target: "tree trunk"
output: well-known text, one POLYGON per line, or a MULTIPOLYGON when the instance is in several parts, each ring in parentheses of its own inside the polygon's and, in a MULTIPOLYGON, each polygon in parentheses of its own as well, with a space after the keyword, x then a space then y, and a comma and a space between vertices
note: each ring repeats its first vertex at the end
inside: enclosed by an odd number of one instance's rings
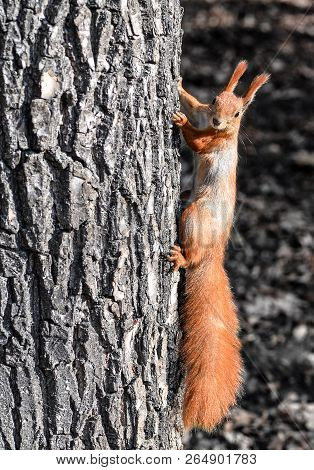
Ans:
POLYGON ((181 448, 181 392, 178 353, 180 338, 177 308, 177 275, 173 275, 165 256, 176 237, 175 218, 179 189, 178 135, 171 126, 170 113, 178 106, 176 84, 178 76, 181 41, 181 10, 178 0, 2 0, 0 4, 1 37, 0 132, 1 160, 0 268, 1 309, 0 316, 0 449, 158 449, 181 448))

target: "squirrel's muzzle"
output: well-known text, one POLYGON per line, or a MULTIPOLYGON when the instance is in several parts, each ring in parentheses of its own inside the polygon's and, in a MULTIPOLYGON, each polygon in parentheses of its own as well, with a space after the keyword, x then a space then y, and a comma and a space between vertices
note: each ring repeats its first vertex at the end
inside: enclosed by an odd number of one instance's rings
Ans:
POLYGON ((219 127, 221 124, 221 120, 220 122, 217 118, 213 118, 212 122, 214 123, 212 124, 216 127, 219 127))

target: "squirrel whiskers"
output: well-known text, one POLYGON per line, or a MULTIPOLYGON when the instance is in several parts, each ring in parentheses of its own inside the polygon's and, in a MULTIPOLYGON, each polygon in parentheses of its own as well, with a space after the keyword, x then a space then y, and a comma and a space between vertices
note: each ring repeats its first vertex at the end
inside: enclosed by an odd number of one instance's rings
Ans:
POLYGON ((186 297, 183 311, 184 319, 184 335, 182 353, 187 373, 186 378, 183 417, 185 429, 198 428, 211 430, 218 424, 235 402, 241 383, 241 367, 240 344, 238 337, 238 319, 227 275, 224 269, 224 254, 232 227, 236 195, 236 173, 238 157, 237 146, 241 119, 248 106, 253 100, 257 91, 270 77, 266 74, 261 74, 254 79, 243 97, 237 97, 233 92, 239 80, 247 68, 247 61, 241 61, 237 66, 224 90, 209 104, 202 104, 184 90, 180 80, 179 89, 182 110, 189 116, 177 111, 173 116, 174 123, 180 128, 188 145, 195 153, 196 160, 194 186, 189 204, 182 214, 180 222, 180 244, 173 247, 168 258, 173 264, 175 271, 181 267, 186 269, 186 297))

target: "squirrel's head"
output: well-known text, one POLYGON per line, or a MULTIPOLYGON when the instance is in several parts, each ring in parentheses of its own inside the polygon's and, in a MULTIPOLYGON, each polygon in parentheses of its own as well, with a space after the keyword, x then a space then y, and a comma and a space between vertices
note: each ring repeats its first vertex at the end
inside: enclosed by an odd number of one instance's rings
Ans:
POLYGON ((212 127, 218 130, 225 130, 239 127, 242 116, 249 105, 253 100, 258 89, 268 81, 270 75, 264 73, 255 77, 244 96, 239 97, 234 94, 234 91, 240 79, 245 72, 248 66, 247 61, 241 61, 237 66, 232 75, 227 85, 221 93, 217 95, 209 106, 210 110, 210 123, 212 127))

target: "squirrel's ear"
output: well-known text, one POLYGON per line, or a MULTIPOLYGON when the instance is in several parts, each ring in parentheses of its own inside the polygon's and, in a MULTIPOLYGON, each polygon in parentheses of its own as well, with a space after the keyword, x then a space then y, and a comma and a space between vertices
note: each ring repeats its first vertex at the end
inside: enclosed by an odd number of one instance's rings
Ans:
POLYGON ((230 79, 229 82, 225 88, 224 91, 231 92, 233 92, 238 83, 238 82, 247 69, 248 65, 247 60, 242 60, 244 61, 239 62, 230 79))
POLYGON ((258 89, 262 86, 269 80, 270 76, 270 74, 266 74, 264 73, 255 77, 244 96, 242 98, 243 102, 243 106, 246 107, 252 102, 258 89))

